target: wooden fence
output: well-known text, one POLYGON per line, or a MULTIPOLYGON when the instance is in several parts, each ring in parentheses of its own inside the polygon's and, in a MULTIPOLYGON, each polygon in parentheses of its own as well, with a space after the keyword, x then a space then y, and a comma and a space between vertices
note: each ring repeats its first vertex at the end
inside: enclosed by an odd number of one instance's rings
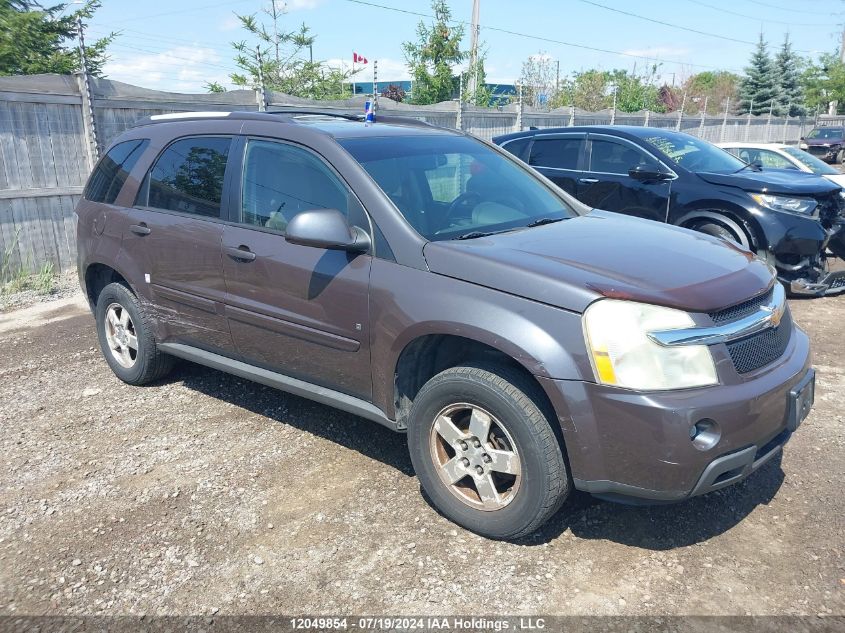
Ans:
MULTIPOLYGON (((76 76, 38 75, 18 77, 0 77, 0 265, 0 280, 19 271, 35 271, 50 262, 58 272, 74 268, 76 261, 73 211, 96 158, 83 115, 83 95, 76 76)), ((545 113, 515 104, 500 108, 459 107, 456 101, 427 106, 413 106, 380 100, 382 111, 414 117, 447 127, 457 127, 485 139, 521 129, 593 124, 644 125, 678 129, 712 141, 733 140, 794 142, 815 123, 801 118, 731 117, 647 113, 583 112, 569 107, 545 113)), ((177 94, 150 90, 115 81, 92 78, 91 83, 91 102, 99 151, 141 117, 164 113, 197 110, 257 110, 259 105, 255 91, 235 91, 219 94, 177 94)), ((291 106, 328 108, 350 112, 362 112, 364 96, 336 102, 317 102, 269 92, 268 107, 291 106)))

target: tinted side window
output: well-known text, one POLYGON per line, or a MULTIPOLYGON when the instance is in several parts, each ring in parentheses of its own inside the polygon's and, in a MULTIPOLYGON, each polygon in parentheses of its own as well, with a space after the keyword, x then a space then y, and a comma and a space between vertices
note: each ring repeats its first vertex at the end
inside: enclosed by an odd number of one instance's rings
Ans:
POLYGON ((261 140, 250 140, 247 144, 244 162, 241 210, 241 222, 284 232, 289 221, 301 211, 319 208, 336 209, 350 217, 350 222, 367 227, 362 222, 363 212, 357 202, 333 172, 318 158, 306 150, 288 144, 261 140))
POLYGON ((176 141, 164 150, 147 176, 136 201, 137 205, 219 218, 225 169, 231 142, 231 137, 196 137, 176 141))
POLYGON ((532 137, 526 137, 507 142, 501 147, 521 160, 526 161, 528 148, 532 137))
POLYGON ((83 195, 87 200, 109 204, 113 204, 132 169, 149 144, 149 139, 137 139, 120 143, 111 148, 97 165, 87 184, 83 195))
POLYGON ((593 139, 592 144, 590 166, 590 171, 613 174, 627 175, 630 170, 640 165, 652 168, 657 168, 657 163, 650 157, 641 151, 625 144, 609 140, 593 139))
POLYGON ((529 161, 530 165, 574 170, 578 169, 578 159, 584 145, 584 140, 580 138, 554 138, 548 139, 540 137, 535 137, 529 161))

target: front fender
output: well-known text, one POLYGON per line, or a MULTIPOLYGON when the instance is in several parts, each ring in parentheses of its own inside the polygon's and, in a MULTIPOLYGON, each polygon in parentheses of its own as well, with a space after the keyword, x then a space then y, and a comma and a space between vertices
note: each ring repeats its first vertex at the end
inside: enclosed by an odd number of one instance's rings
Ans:
POLYGON ((511 357, 535 376, 567 380, 592 380, 593 376, 582 333, 581 315, 540 303, 430 272, 413 269, 382 260, 374 260, 371 273, 371 345, 374 403, 392 417, 394 410, 394 374, 401 352, 413 341, 422 336, 437 334, 458 336, 485 344, 511 357))

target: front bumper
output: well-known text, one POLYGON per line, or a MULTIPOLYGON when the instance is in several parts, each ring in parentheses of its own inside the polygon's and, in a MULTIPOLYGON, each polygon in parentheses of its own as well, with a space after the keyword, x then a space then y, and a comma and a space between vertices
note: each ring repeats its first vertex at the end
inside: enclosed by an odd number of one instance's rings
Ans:
MULTIPOLYGON (((796 327, 785 353, 776 363, 744 376, 735 375, 718 386, 669 392, 642 393, 581 381, 540 380, 558 413, 576 488, 615 501, 674 502, 721 488, 743 479, 778 453, 790 436, 791 401, 790 394, 810 373, 810 351, 808 337, 796 327), (695 447, 689 430, 702 420, 715 421, 720 431, 719 441, 705 450, 695 447)), ((729 373, 725 360, 716 358, 721 375, 729 373)))
POLYGON ((805 151, 818 158, 827 162, 833 162, 837 159, 839 152, 843 147, 840 145, 809 145, 805 151))

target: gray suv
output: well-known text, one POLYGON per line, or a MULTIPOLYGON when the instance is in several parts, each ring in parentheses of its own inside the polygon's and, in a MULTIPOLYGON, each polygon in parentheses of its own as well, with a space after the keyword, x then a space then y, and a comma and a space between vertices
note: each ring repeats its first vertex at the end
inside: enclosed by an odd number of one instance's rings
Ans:
POLYGON ((514 539, 535 531, 559 508, 574 487, 615 501, 678 501, 738 482, 778 453, 812 406, 814 385, 808 337, 792 322, 782 289, 769 266, 743 248, 703 234, 586 207, 506 152, 462 133, 388 116, 371 125, 354 116, 291 111, 276 113, 193 113, 150 117, 117 138, 95 168, 77 208, 79 275, 95 316, 103 355, 118 378, 134 386, 161 379, 180 357, 348 411, 407 434, 410 456, 423 488, 445 517, 491 538, 514 539))

